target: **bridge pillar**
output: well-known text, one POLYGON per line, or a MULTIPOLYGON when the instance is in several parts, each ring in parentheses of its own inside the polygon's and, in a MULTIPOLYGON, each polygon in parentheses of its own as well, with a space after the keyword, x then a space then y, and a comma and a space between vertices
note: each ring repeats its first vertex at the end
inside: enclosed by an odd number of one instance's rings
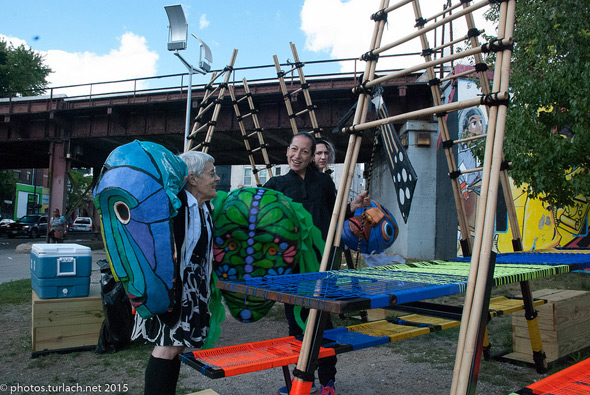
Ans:
POLYGON ((50 158, 49 169, 50 173, 49 186, 50 190, 49 209, 48 215, 51 216, 55 208, 59 209, 61 214, 65 215, 67 195, 66 190, 67 181, 66 177, 70 169, 70 163, 66 156, 66 141, 52 141, 50 144, 50 151, 49 149, 50 158))

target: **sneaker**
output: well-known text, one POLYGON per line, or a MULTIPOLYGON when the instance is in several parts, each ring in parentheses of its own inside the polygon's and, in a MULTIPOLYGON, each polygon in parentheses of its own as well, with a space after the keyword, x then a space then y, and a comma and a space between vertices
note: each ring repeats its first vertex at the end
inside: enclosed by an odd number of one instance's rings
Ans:
MULTIPOLYGON (((285 386, 283 387, 281 387, 277 392, 278 395, 288 395, 287 387, 285 386)), ((310 395, 314 395, 318 393, 318 389, 315 385, 315 381, 312 385, 311 392, 310 390, 310 395)))
POLYGON ((328 384, 325 386, 320 386, 320 391, 318 395, 336 395, 335 390, 335 384, 333 380, 330 380, 328 384))

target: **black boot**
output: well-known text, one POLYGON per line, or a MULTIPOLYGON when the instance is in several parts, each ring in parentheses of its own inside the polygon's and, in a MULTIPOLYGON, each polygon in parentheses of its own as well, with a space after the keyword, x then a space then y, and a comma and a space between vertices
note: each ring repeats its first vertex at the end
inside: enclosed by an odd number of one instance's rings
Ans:
POLYGON ((158 358, 151 355, 145 371, 144 395, 175 395, 176 391, 176 386, 179 375, 181 361, 177 358, 170 360, 158 358))

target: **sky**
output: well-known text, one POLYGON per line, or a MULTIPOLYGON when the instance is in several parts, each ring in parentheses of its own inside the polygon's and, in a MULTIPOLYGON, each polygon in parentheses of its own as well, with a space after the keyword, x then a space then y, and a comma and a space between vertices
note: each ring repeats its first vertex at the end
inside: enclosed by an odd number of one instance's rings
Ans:
MULTIPOLYGON (((48 77, 49 87, 55 87, 149 77, 161 77, 130 83, 141 89, 162 86, 180 86, 181 77, 162 77, 187 73, 187 69, 173 53, 167 50, 168 20, 164 5, 181 4, 187 19, 189 32, 188 48, 180 53, 191 65, 197 66, 199 58, 199 45, 192 33, 208 44, 213 54, 212 70, 223 69, 229 62, 234 49, 239 50, 234 67, 248 69, 234 73, 238 81, 245 77, 250 80, 276 77, 273 59, 275 54, 281 63, 294 60, 289 43, 294 42, 300 60, 304 62, 323 60, 357 58, 368 50, 374 25, 369 16, 379 9, 380 0, 258 0, 190 1, 182 2, 151 0, 0 0, 0 37, 16 46, 23 44, 40 53, 53 71, 48 77), (270 67, 255 69, 249 67, 263 65, 270 67)), ((382 43, 392 42, 415 32, 412 4, 408 4, 390 14, 382 43)), ((334 62, 324 64, 308 63, 303 70, 306 75, 364 70, 364 62, 334 62)), ((119 90, 122 84, 109 84, 61 89, 54 92, 72 95, 119 90)), ((382 67, 404 68, 422 62, 421 58, 397 57, 378 61, 382 67)), ((424 18, 442 10, 446 0, 421 0, 420 5, 424 18)), ((386 54, 420 52, 420 41, 416 39, 406 45, 394 48, 386 54)), ((462 17, 452 25, 455 37, 466 33, 466 24, 462 17)), ((493 34, 482 22, 482 10, 475 14, 477 27, 486 29, 486 33, 493 34)), ((210 77, 194 74, 193 85, 208 83, 210 77)), ((431 34, 430 47, 434 46, 431 34)))

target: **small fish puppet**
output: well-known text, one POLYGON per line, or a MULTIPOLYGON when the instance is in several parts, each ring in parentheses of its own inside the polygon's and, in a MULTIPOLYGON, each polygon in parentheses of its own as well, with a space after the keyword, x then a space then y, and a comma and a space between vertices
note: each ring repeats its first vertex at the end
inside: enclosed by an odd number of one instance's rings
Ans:
POLYGON ((187 169, 185 163, 177 156, 159 144, 136 141, 114 149, 103 165, 100 176, 94 191, 94 203, 100 213, 101 230, 107 254, 115 279, 122 282, 132 305, 143 318, 148 318, 153 315, 167 312, 174 300, 174 285, 176 276, 174 261, 175 250, 172 219, 181 205, 177 195, 184 185, 187 169))
MULTIPOLYGON (((219 280, 239 280, 255 277, 284 275, 294 273, 319 271, 318 252, 323 252, 324 244, 321 233, 314 225, 310 214, 299 204, 277 191, 261 188, 241 188, 228 193, 218 192, 218 196, 213 202, 214 240, 214 272, 219 280)), ((265 316, 275 302, 259 298, 223 291, 222 295, 232 316, 242 322, 254 322, 265 316)))
POLYGON ((398 236, 399 230, 397 223, 389 211, 379 203, 375 201, 371 201, 370 207, 357 209, 353 217, 348 219, 344 222, 342 234, 342 241, 351 249, 356 251, 359 250, 359 238, 360 240, 360 253, 373 254, 380 253, 393 244, 398 236))

